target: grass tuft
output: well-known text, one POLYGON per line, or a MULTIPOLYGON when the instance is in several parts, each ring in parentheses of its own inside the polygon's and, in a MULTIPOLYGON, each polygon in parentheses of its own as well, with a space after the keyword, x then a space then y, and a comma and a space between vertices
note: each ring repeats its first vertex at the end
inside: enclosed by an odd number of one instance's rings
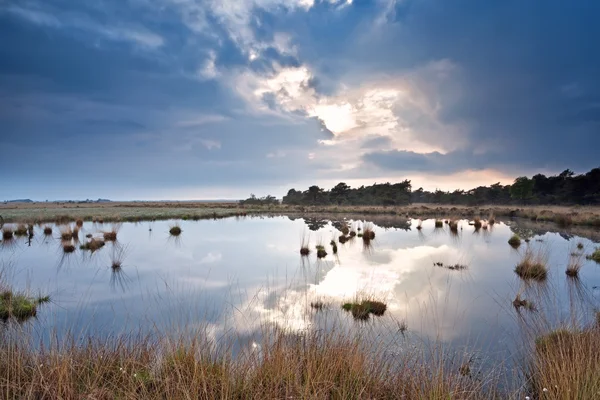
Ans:
POLYGON ((442 220, 436 219, 435 222, 435 228, 443 228, 443 222, 442 220))
POLYGON ((64 253, 72 253, 75 251, 75 247, 70 241, 66 241, 62 243, 62 248, 64 253))
POLYGON ((356 320, 364 321, 369 319, 370 314, 377 316, 383 316, 387 309, 387 305, 383 302, 371 299, 366 299, 359 302, 349 302, 342 305, 343 310, 351 312, 352 316, 356 320))
POLYGON ((51 226, 45 226, 43 230, 44 235, 48 236, 52 235, 53 231, 51 226))
POLYGON ((13 238, 13 235, 14 233, 12 228, 8 226, 4 226, 2 229, 2 234, 3 240, 9 240, 13 238))
POLYGON ((25 320, 35 316, 37 313, 37 301, 21 293, 15 293, 9 290, 0 292, 0 319, 5 321, 11 318, 18 320, 25 320))
POLYGON ((177 224, 170 226, 169 233, 173 236, 179 236, 182 232, 182 231, 181 227, 177 224))
POLYGON ((590 255, 586 256, 586 259, 596 261, 594 262, 600 263, 600 248, 596 248, 594 252, 590 255))
POLYGON ((525 280, 533 280, 542 281, 547 278, 547 270, 546 266, 547 260, 547 254, 539 250, 535 253, 529 248, 528 248, 520 261, 515 268, 515 273, 525 280))
POLYGON ((516 234, 514 234, 508 241, 509 245, 510 245, 515 248, 519 247, 521 244, 521 238, 516 234))
POLYGON ((24 224, 19 224, 15 230, 14 231, 14 235, 17 236, 26 236, 28 232, 27 226, 24 224))
POLYGON ((520 294, 517 294, 517 295, 513 301, 513 305, 516 310, 518 311, 522 308, 524 308, 529 311, 536 311, 536 307, 535 307, 534 303, 528 300, 524 299, 521 298, 520 294))

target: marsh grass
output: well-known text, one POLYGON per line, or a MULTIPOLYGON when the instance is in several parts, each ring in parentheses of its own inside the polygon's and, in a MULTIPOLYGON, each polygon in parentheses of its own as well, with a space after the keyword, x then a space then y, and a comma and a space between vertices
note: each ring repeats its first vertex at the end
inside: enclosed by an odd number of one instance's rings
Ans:
POLYGON ((532 248, 527 248, 518 264, 515 268, 515 273, 523 279, 528 280, 544 281, 547 277, 548 270, 546 266, 548 258, 548 254, 544 249, 538 248, 536 252, 532 248))
POLYGON ((182 230, 179 224, 178 223, 174 223, 176 224, 171 225, 169 231, 170 235, 174 236, 178 236, 181 235, 182 231, 182 230))
POLYGON ((371 240, 375 240, 375 234, 373 224, 369 223, 365 224, 362 237, 363 241, 365 244, 369 244, 371 240))
POLYGON ((73 237, 73 231, 70 226, 65 226, 60 229, 60 236, 61 240, 66 241, 71 240, 73 237))
POLYGON ((46 225, 43 230, 44 235, 48 236, 52 235, 53 231, 51 226, 46 225))
POLYGON ((346 311, 350 312, 355 320, 364 321, 369 320, 370 315, 372 314, 376 316, 383 316, 387 309, 387 305, 383 302, 380 301, 373 298, 365 298, 367 299, 358 300, 358 299, 353 302, 347 302, 342 304, 342 309, 346 311))
POLYGON ((596 263, 600 263, 600 248, 596 248, 594 252, 590 255, 586 256, 586 259, 595 261, 596 263))
POLYGON ((7 226, 6 225, 2 227, 2 236, 3 240, 9 240, 13 239, 14 232, 12 228, 13 227, 7 226))
POLYGON ((479 216, 475 216, 473 220, 473 225, 476 230, 482 228, 482 221, 480 217, 479 216))
POLYGON ((579 253, 571 252, 568 263, 565 272, 568 277, 578 277, 580 271, 583 265, 583 253, 579 253))
POLYGON ((105 242, 104 241, 100 239, 92 238, 92 239, 80 245, 80 249, 83 250, 88 250, 92 252, 92 253, 100 249, 105 246, 105 242))
POLYGON ((530 366, 530 383, 534 398, 563 399, 596 399, 600 391, 600 353, 598 349, 600 345, 600 330, 595 327, 591 326, 583 329, 572 329, 560 328, 536 338, 533 359, 530 366))
POLYGON ((22 236, 26 236, 28 232, 27 226, 24 224, 19 224, 15 230, 14 231, 14 235, 20 237, 22 236))
POLYGON ((443 222, 442 220, 436 219, 435 222, 435 227, 436 229, 441 228, 443 228, 443 222))
POLYGON ((518 234, 513 234, 510 239, 509 237, 508 243, 514 248, 516 248, 520 246, 521 244, 521 239, 518 234))
POLYGON ((450 270, 456 271, 460 271, 468 269, 468 266, 463 264, 458 263, 452 264, 445 264, 441 262, 435 262, 434 265, 443 268, 450 270))
POLYGON ((300 248, 300 252, 301 256, 308 256, 310 253, 309 242, 309 238, 308 238, 304 235, 303 235, 300 248))
POLYGON ((451 233, 458 233, 458 222, 455 220, 449 220, 449 224, 448 222, 449 228, 451 233))
POLYGON ((258 351, 244 350, 234 357, 231 346, 216 346, 201 328, 190 335, 191 339, 175 336, 170 340, 158 341, 151 336, 113 336, 101 339, 91 339, 80 345, 69 337, 57 344, 54 340, 47 346, 36 348, 23 338, 18 337, 0 344, 0 386, 3 398, 28 399, 230 399, 447 399, 483 400, 497 397, 485 387, 492 379, 486 375, 477 381, 448 370, 443 362, 430 362, 417 352, 405 352, 399 357, 391 357, 381 348, 374 346, 366 347, 364 342, 350 335, 333 331, 319 331, 300 334, 290 334, 274 327, 264 327, 258 351))
POLYGON ((81 228, 83 225, 83 220, 80 218, 78 218, 75 223, 77 227, 81 228))
POLYGON ((577 245, 577 249, 579 250, 583 250, 584 248, 584 244, 581 242, 580 241, 577 245))
POLYGON ((317 251, 317 258, 321 259, 327 256, 327 253, 324 246, 325 245, 319 244, 315 246, 317 251))
POLYGON ((74 252, 75 251, 75 247, 71 241, 70 240, 68 241, 63 241, 61 244, 64 253, 65 253, 69 254, 74 252))
POLYGON ((537 309, 534 303, 533 302, 526 299, 521 298, 521 294, 517 294, 517 295, 513 301, 513 306, 518 312, 522 308, 524 308, 529 311, 537 311, 537 309))
POLYGON ((422 219, 421 221, 419 218, 418 223, 416 227, 416 229, 420 231, 421 229, 422 231, 422 219))

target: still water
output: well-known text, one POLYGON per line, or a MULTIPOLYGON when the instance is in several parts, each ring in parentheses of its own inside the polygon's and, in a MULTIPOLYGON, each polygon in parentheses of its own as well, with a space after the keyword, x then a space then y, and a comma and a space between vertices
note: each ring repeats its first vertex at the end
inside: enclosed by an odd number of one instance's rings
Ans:
MULTIPOLYGON (((317 218, 249 217, 211 221, 178 221, 183 231, 179 237, 170 236, 169 231, 176 221, 125 223, 119 226, 118 240, 93 253, 78 249, 72 254, 63 254, 58 227, 54 226, 53 236, 45 236, 38 226, 32 239, 18 238, 9 243, 0 243, 0 261, 12 287, 51 295, 51 304, 40 306, 36 320, 26 322, 40 332, 60 335, 67 331, 83 336, 98 336, 150 329, 157 326, 178 327, 204 323, 215 337, 228 329, 248 338, 260 331, 261 323, 270 322, 291 330, 314 329, 332 321, 348 329, 379 329, 396 333, 404 324, 410 333, 452 344, 476 344, 492 352, 500 351, 511 344, 520 326, 512 302, 517 293, 536 301, 538 310, 560 319, 577 308, 584 315, 592 315, 600 301, 600 266, 584 258, 579 280, 566 278, 565 269, 571 253, 590 254, 598 244, 589 239, 554 232, 530 231, 530 241, 515 250, 507 242, 514 231, 523 231, 512 221, 476 231, 466 220, 460 221, 458 235, 452 235, 447 225, 436 229, 434 220, 423 221, 421 230, 416 229, 420 221, 390 218, 374 222, 375 239, 367 247, 359 237, 338 246, 337 254, 333 254, 329 241, 339 238, 340 222, 317 218), (549 277, 544 283, 524 282, 514 272, 515 266, 528 247, 547 254, 549 277), (354 321, 351 314, 341 310, 341 304, 362 296, 373 297, 388 304, 385 315, 362 322, 354 321), (318 260, 315 248, 318 243, 324 245, 329 255, 318 260), (303 241, 309 244, 311 255, 302 258, 298 252, 303 241), (122 268, 116 272, 110 267, 115 256, 122 261, 122 268), (466 270, 451 270, 437 265, 466 265, 466 270), (318 301, 325 303, 324 309, 317 312, 309 304, 318 301), (584 250, 576 249, 580 242, 584 250)), ((80 242, 84 242, 86 234, 98 235, 112 228, 111 224, 85 223, 79 234, 80 242)), ((347 220, 354 229, 364 226, 365 220, 347 220)))

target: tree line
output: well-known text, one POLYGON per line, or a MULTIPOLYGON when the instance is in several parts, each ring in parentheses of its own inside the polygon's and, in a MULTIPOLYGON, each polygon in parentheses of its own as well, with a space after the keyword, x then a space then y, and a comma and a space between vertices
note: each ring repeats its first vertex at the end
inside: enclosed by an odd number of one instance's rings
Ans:
MULTIPOLYGON (((342 181, 328 191, 314 184, 305 191, 290 189, 280 203, 292 205, 402 205, 413 203, 427 203, 469 205, 494 204, 518 204, 591 205, 600 204, 600 168, 595 168, 586 173, 578 175, 568 169, 556 175, 548 176, 537 174, 530 178, 525 176, 518 177, 511 185, 503 185, 498 182, 487 186, 481 186, 468 190, 457 189, 453 191, 426 191, 421 187, 413 191, 410 179, 395 184, 387 183, 352 188, 342 181)), ((242 204, 276 204, 280 202, 273 196, 259 198, 253 195, 248 199, 241 201, 242 204)))

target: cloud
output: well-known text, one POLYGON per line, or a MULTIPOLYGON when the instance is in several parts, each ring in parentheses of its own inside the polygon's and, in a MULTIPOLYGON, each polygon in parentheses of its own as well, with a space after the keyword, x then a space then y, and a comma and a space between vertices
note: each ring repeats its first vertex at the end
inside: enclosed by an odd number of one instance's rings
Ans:
POLYGON ((142 47, 153 49, 160 47, 164 44, 164 40, 162 36, 139 27, 125 27, 100 24, 83 15, 60 15, 60 13, 54 14, 38 9, 15 6, 10 6, 5 10, 10 13, 37 25, 60 29, 70 28, 74 28, 95 33, 100 35, 109 40, 130 42, 142 47))
POLYGON ((191 119, 186 119, 178 122, 179 127, 187 128, 196 127, 208 124, 220 123, 228 120, 228 117, 218 114, 208 114, 204 115, 200 114, 202 115, 197 115, 190 118, 191 119))
POLYGON ((218 262, 222 260, 222 254, 220 253, 215 253, 209 252, 207 255, 202 258, 199 262, 199 264, 212 264, 218 262))

